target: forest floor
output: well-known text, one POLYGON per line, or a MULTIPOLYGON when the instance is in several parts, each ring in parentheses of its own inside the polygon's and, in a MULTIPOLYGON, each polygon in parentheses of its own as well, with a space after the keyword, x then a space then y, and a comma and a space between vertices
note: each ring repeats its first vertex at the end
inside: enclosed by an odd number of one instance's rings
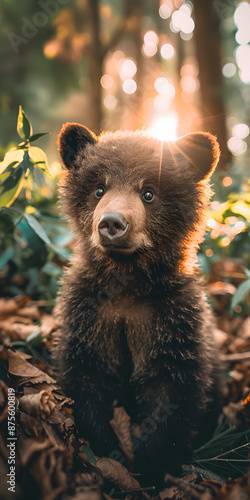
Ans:
MULTIPOLYGON (((237 285, 237 264, 230 260, 215 264, 210 276, 208 286, 217 323, 216 340, 220 350, 221 363, 223 370, 223 410, 213 437, 206 445, 194 452, 193 462, 183 466, 182 478, 167 476, 164 489, 141 489, 139 476, 131 473, 120 463, 105 457, 95 457, 89 447, 89 443, 78 436, 73 416, 73 401, 64 396, 54 377, 54 368, 51 356, 54 334, 58 327, 52 315, 46 312, 46 303, 24 296, 0 300, 0 490, 2 499, 29 500, 78 500, 121 499, 128 498, 134 500, 152 497, 156 500, 172 499, 195 500, 250 500, 249 452, 250 430, 250 315, 230 315, 230 302, 237 285), (15 480, 14 494, 9 489, 12 485, 6 480, 15 480), (228 272, 231 276, 230 284, 225 277, 228 272), (15 411, 10 405, 15 402, 15 411), (15 462, 10 461, 15 457, 15 462)), ((122 450, 131 461, 129 424, 130 419, 121 407, 115 413, 111 424, 116 433, 122 450)))

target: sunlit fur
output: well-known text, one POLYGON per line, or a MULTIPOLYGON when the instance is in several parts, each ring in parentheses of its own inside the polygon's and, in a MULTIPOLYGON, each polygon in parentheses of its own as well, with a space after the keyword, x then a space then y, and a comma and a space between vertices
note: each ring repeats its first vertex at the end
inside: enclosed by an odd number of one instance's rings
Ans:
POLYGON ((209 178, 219 158, 219 147, 215 137, 203 133, 191 134, 171 143, 165 143, 149 137, 142 132, 120 132, 103 134, 98 138, 85 128, 74 124, 66 124, 59 137, 59 150, 67 170, 62 177, 60 191, 64 210, 76 235, 72 263, 64 277, 62 292, 57 305, 57 313, 62 323, 57 352, 60 368, 60 381, 66 393, 76 400, 74 414, 80 433, 88 440, 94 453, 107 455, 120 447, 109 423, 113 415, 113 405, 124 406, 133 421, 140 425, 153 414, 158 397, 164 404, 167 397, 179 408, 169 416, 167 423, 158 424, 157 428, 135 451, 135 469, 162 474, 175 468, 186 457, 191 430, 195 429, 212 395, 216 398, 216 355, 213 347, 211 314, 207 306, 205 292, 194 268, 198 244, 202 241, 204 230, 204 212, 210 193, 209 178), (106 210, 120 211, 130 223, 126 238, 127 250, 115 252, 103 247, 98 232, 98 221, 106 210), (143 189, 150 187, 156 195, 152 203, 144 203, 142 195, 143 189), (100 200, 95 199, 95 190, 100 185, 106 186, 106 192, 100 200))
POLYGON ((204 179, 196 183, 196 173, 200 174, 201 165, 189 162, 181 151, 182 141, 166 144, 146 136, 142 132, 132 133, 118 132, 114 134, 109 133, 101 135, 95 146, 88 144, 78 155, 73 168, 63 174, 61 185, 61 193, 66 213, 78 238, 85 247, 89 257, 99 263, 105 260, 105 269, 109 265, 119 267, 119 262, 115 261, 93 244, 96 239, 92 232, 92 223, 95 207, 93 203, 90 208, 89 194, 98 183, 110 182, 110 188, 120 191, 120 195, 126 197, 129 192, 137 194, 137 202, 140 203, 140 186, 149 184, 157 188, 159 195, 159 205, 147 208, 149 215, 144 229, 145 236, 150 235, 149 240, 154 240, 154 245, 145 256, 143 238, 137 249, 138 253, 130 266, 130 262, 121 262, 132 270, 135 265, 149 268, 151 262, 165 262, 171 268, 176 267, 191 271, 196 260, 197 247, 203 239, 204 231, 204 211, 211 193, 209 186, 208 177, 212 172, 218 160, 219 148, 215 138, 208 134, 200 134, 205 144, 205 153, 202 143, 194 144, 194 148, 199 149, 204 156, 208 156, 209 164, 204 179), (161 177, 158 181, 160 164, 161 162, 161 177))

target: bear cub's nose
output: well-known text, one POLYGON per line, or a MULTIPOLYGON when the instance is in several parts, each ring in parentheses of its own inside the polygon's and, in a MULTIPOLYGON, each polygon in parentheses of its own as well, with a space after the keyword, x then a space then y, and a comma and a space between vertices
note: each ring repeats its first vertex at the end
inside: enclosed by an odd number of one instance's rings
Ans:
POLYGON ((102 243, 106 246, 112 245, 119 246, 128 228, 128 222, 122 214, 118 212, 105 212, 101 217, 98 225, 98 229, 101 239, 102 243))

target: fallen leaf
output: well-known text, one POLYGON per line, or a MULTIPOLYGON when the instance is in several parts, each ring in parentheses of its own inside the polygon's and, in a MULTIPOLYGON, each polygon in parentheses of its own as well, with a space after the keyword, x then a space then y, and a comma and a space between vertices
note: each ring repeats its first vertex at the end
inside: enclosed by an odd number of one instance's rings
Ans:
POLYGON ((110 423, 118 439, 120 448, 123 452, 129 461, 131 463, 134 459, 134 455, 132 451, 133 447, 133 443, 131 439, 130 425, 131 421, 130 417, 128 415, 123 407, 114 408, 113 414, 113 418, 110 423))
POLYGON ((35 305, 28 305, 24 307, 20 308, 16 311, 17 314, 24 317, 29 318, 34 321, 38 321, 40 318, 40 312, 38 306, 34 304, 35 305))
POLYGON ((104 478, 110 481, 114 484, 125 490, 131 489, 135 489, 140 488, 139 482, 129 473, 125 467, 118 462, 114 460, 109 458, 104 457, 97 459, 97 466, 102 472, 104 478))
POLYGON ((20 410, 32 416, 38 416, 44 418, 44 419, 50 415, 54 412, 56 408, 56 404, 55 399, 52 394, 52 393, 44 390, 34 394, 32 394, 21 397, 19 401, 20 406, 20 410))
POLYGON ((43 336, 47 337, 52 331, 57 329, 58 325, 58 323, 55 318, 51 315, 44 313, 43 313, 41 317, 41 331, 43 335, 43 336))
POLYGON ((24 359, 22 359, 21 353, 10 350, 8 351, 9 365, 9 372, 13 375, 25 379, 27 378, 32 379, 33 384, 45 382, 48 384, 55 383, 57 382, 44 372, 34 366, 24 359))
POLYGON ((8 316, 12 314, 18 310, 19 308, 31 300, 28 296, 18 296, 14 298, 6 300, 7 299, 1 298, 0 301, 0 318, 8 316))

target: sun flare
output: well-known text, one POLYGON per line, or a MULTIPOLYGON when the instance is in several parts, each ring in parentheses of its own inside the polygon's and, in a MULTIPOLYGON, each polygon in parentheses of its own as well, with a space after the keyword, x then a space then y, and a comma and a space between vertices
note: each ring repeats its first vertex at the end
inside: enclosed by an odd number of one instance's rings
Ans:
POLYGON ((163 141, 175 141, 177 138, 176 134, 178 122, 178 117, 177 113, 173 112, 166 115, 156 118, 148 128, 148 132, 151 136, 163 141))

